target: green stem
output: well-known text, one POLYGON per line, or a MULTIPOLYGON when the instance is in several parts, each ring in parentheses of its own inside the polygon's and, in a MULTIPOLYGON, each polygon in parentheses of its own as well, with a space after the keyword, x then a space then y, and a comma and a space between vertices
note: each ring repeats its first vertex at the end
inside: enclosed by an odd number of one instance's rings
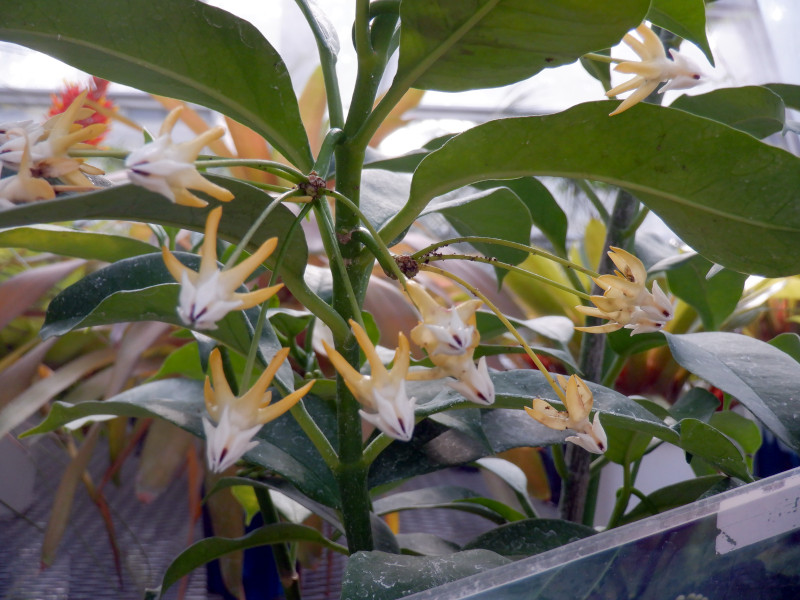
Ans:
POLYGON ((607 526, 607 530, 616 527, 624 514, 631 497, 633 486, 633 479, 630 467, 630 463, 626 460, 623 465, 623 486, 618 490, 617 497, 612 513, 607 526))
POLYGON ((461 278, 442 269, 428 265, 422 265, 421 270, 432 272, 448 278, 454 281, 469 291, 484 302, 489 309, 493 312, 522 347, 546 379, 562 403, 566 406, 566 399, 564 391, 554 380, 534 351, 530 347, 518 331, 498 308, 481 292, 476 288, 461 278))
POLYGON ((406 278, 391 255, 387 256, 383 251, 384 249, 370 234, 365 228, 359 228, 353 232, 353 235, 367 248, 374 258, 376 258, 386 274, 391 277, 400 281, 405 288, 406 285, 406 278))
POLYGON ((601 385, 608 387, 613 387, 615 381, 619 374, 623 368, 628 357, 627 356, 616 354, 611 364, 607 369, 601 381, 601 385))
POLYGON ((444 254, 431 256, 425 259, 426 264, 432 262, 453 259, 484 263, 529 277, 563 291, 573 294, 582 299, 586 300, 590 300, 590 296, 587 294, 565 285, 549 279, 545 277, 519 267, 496 260, 479 256, 455 254, 444 254))
POLYGON ((529 253, 530 254, 537 255, 552 261, 568 269, 581 272, 592 277, 599 277, 598 273, 542 249, 511 241, 488 237, 476 236, 466 236, 453 238, 435 243, 412 254, 412 258, 419 260, 423 260, 425 256, 440 248, 454 244, 466 242, 472 244, 479 243, 499 245, 529 253))
POLYGON ((330 166, 331 158, 336 146, 343 137, 343 131, 337 127, 328 131, 322 144, 313 168, 314 172, 324 179, 327 178, 330 166))
MULTIPOLYGON (((277 543, 272 546, 277 569, 287 600, 300 600, 301 596, 298 574, 286 543, 277 543)), ((259 505, 259 509, 265 525, 278 524, 280 520, 277 510, 272 500, 270 491, 258 485, 253 487, 259 505)))
POLYGON ((633 236, 642 224, 647 216, 650 212, 650 209, 646 206, 642 206, 636 215, 633 220, 623 232, 623 237, 627 238, 633 236))
POLYGON ((418 61, 413 68, 399 70, 389 89, 377 105, 363 122, 353 137, 355 143, 365 146, 395 106, 419 77, 420 77, 446 53, 496 6, 496 2, 486 2, 479 8, 445 40, 431 52, 427 54, 418 61))
POLYGON ((330 125, 334 128, 341 128, 344 123, 343 111, 336 67, 337 57, 328 43, 328 34, 320 27, 320 23, 314 16, 313 11, 306 0, 295 0, 311 29, 316 41, 326 92, 330 125))
POLYGON ((274 161, 259 159, 241 159, 212 158, 196 160, 194 164, 200 168, 217 168, 246 167, 271 173, 281 178, 296 184, 305 181, 305 175, 292 167, 274 161))
POLYGON ((565 461, 563 449, 561 444, 556 444, 551 446, 552 455, 555 469, 562 481, 562 482, 566 482, 569 476, 569 471, 565 461))
POLYGON ((351 316, 360 326, 364 327, 361 310, 342 256, 338 241, 334 232, 334 227, 327 200, 323 197, 317 199, 313 202, 326 252, 329 257, 331 268, 338 271, 339 278, 345 289, 345 294, 350 306, 351 316))
POLYGON ((269 214, 279 206, 285 200, 293 196, 299 196, 303 193, 296 189, 291 189, 269 203, 245 234, 227 260, 224 268, 228 269, 235 265, 241 254, 247 246, 255 233, 261 226, 269 214))
MULTIPOLYGON (((255 363, 261 337, 266 320, 268 309, 268 301, 264 301, 260 306, 259 314, 257 320, 253 333, 253 337, 250 345, 246 361, 242 378, 242 389, 250 389, 250 382, 255 363)), ((289 390, 281 390, 282 393, 286 393, 289 390)))

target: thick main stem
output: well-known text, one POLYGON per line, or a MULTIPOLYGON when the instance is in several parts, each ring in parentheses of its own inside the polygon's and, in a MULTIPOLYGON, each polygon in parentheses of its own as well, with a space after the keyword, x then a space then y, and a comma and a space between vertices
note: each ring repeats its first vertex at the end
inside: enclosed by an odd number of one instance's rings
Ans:
MULTIPOLYGON (((568 468, 568 476, 564 482, 559 509, 562 519, 582 523, 590 480, 589 469, 592 457, 589 452, 573 444, 568 444, 565 454, 565 461, 568 468)), ((607 228, 605 247, 614 246, 625 247, 625 233, 635 218, 640 203, 628 192, 620 190, 618 194, 607 228)), ((605 349, 606 334, 584 334, 581 350, 579 365, 587 380, 594 381, 601 381, 603 376, 603 361, 605 349)), ((613 263, 605 252, 598 268, 599 273, 613 272, 613 263)), ((599 323, 599 319, 590 318, 586 325, 594 325, 599 323)), ((595 285, 593 293, 602 295, 602 291, 595 285)))

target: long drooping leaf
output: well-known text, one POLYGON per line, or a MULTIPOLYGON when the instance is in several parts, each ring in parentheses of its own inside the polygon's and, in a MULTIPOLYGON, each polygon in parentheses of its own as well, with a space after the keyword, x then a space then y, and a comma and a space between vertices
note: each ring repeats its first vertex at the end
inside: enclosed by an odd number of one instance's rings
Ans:
POLYGON ((0 28, 0 39, 38 50, 95 75, 157 94, 197 103, 219 111, 252 128, 264 136, 285 156, 301 170, 308 171, 313 163, 288 71, 279 54, 253 25, 225 11, 194 0, 173 0, 154 4, 147 0, 86 0, 75 4, 49 0, 5 3, 0 28))
POLYGON ((709 332, 679 335, 666 334, 674 358, 681 366, 731 395, 744 405, 770 430, 782 441, 794 449, 800 449, 800 364, 787 354, 765 342, 739 334, 720 332, 709 332))
POLYGON ((591 0, 562 0, 558 2, 543 0, 404 0, 401 4, 400 54, 398 70, 393 86, 455 91, 505 85, 528 78, 543 69, 573 62, 587 52, 607 48, 618 43, 624 34, 643 20, 650 3, 643 0, 624 0, 600 4, 591 0))
POLYGON ((99 260, 111 262, 125 258, 153 252, 156 250, 152 245, 127 237, 55 226, 41 226, 17 227, 0 231, 0 247, 25 248, 40 252, 49 252, 61 255, 93 260, 99 260))
MULTIPOLYGON (((142 188, 131 185, 124 185, 86 194, 64 197, 52 201, 32 203, 0 212, 0 228, 85 219, 119 219, 172 226, 203 232, 208 211, 218 204, 212 201, 212 205, 204 209, 200 209, 173 204, 163 197, 142 188)), ((214 182, 230 190, 236 196, 230 209, 224 209, 218 231, 220 238, 237 244, 273 198, 255 187, 239 180, 223 177, 209 176, 214 182)), ((280 241, 279 247, 266 262, 272 267, 282 244, 289 244, 281 266, 281 271, 290 272, 296 277, 303 273, 307 260, 307 245, 301 229, 297 228, 288 243, 285 236, 296 217, 282 205, 271 212, 268 219, 257 230, 251 240, 251 244, 256 246, 276 235, 280 241)))
POLYGON ((515 178, 525 175, 551 175, 594 179, 627 188, 659 215, 683 240, 711 260, 735 270, 772 276, 800 273, 800 214, 796 192, 800 187, 800 159, 717 122, 672 109, 640 104, 615 117, 607 117, 609 103, 599 102, 580 105, 561 113, 542 117, 522 117, 489 122, 462 133, 425 158, 414 174, 409 202, 381 232, 387 240, 405 229, 433 198, 472 182, 487 179, 515 178))
MULTIPOLYGON (((169 379, 145 384, 126 391, 106 401, 98 402, 93 401, 72 405, 61 402, 54 403, 50 413, 42 423, 24 434, 33 435, 49 432, 77 419, 99 415, 111 415, 133 417, 155 417, 164 419, 200 438, 204 437, 201 419, 205 413, 202 382, 182 379, 169 379)), ((260 444, 245 455, 247 459, 281 475, 310 498, 327 506, 338 506, 338 491, 332 475, 311 443, 291 416, 286 414, 264 426, 256 437, 260 444)))

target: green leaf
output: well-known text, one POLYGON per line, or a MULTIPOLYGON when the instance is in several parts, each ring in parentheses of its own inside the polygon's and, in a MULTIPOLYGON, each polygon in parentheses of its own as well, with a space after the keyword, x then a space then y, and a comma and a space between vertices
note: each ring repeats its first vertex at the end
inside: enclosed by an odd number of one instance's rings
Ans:
POLYGON ((753 457, 762 444, 762 437, 760 429, 757 423, 737 413, 728 410, 721 412, 717 412, 712 415, 710 419, 709 424, 723 433, 736 442, 744 453, 749 468, 752 472, 753 466, 753 457))
POLYGON ((800 214, 795 209, 794 191, 800 187, 800 159, 717 122, 673 109, 640 103, 622 114, 608 118, 608 102, 586 103, 554 115, 505 119, 482 124, 457 136, 422 161, 414 174, 409 202, 385 227, 381 234, 387 239, 404 230, 433 198, 473 182, 488 179, 515 178, 526 175, 553 175, 594 179, 617 185, 631 191, 666 222, 685 242, 711 260, 736 271, 776 276, 800 272, 800 214))
POLYGON ((664 487, 648 495, 647 500, 638 504, 622 518, 620 524, 628 523, 694 502, 719 483, 728 479, 722 475, 710 475, 694 478, 664 487))
POLYGON ((342 598, 349 600, 394 600, 465 577, 507 564, 509 560, 494 553, 484 550, 472 550, 443 556, 425 557, 401 556, 379 552, 358 552, 352 555, 346 565, 342 583, 342 598))
POLYGON ((747 481, 752 481, 745 458, 739 448, 726 436, 714 427, 696 419, 687 418, 680 421, 680 447, 690 454, 703 459, 729 475, 747 481))
MULTIPOLYGON (((480 182, 475 185, 478 189, 486 189, 503 186, 508 188, 514 192, 528 209, 533 223, 544 235, 552 245, 556 252, 562 255, 566 255, 566 239, 568 224, 566 215, 548 189, 537 179, 532 176, 509 180, 480 182)), ((526 245, 530 240, 525 240, 526 245)))
POLYGON ((800 364, 784 352, 764 342, 743 335, 721 332, 709 332, 679 335, 666 334, 674 359, 686 369, 733 396, 782 441, 795 450, 800 449, 800 413, 798 406, 797 392, 800 388, 800 364))
POLYGON ((706 389, 694 387, 685 394, 671 407, 669 412, 673 418, 679 421, 685 418, 693 418, 707 423, 711 417, 720 406, 720 400, 706 389))
MULTIPOLYGON (((125 185, 94 192, 24 205, 0 212, 0 228, 83 219, 118 219, 178 227, 203 232, 208 212, 219 204, 215 202, 203 209, 178 205, 157 194, 133 185, 125 185)), ((223 211, 218 231, 220 238, 237 244, 272 199, 268 194, 242 181, 225 177, 207 176, 211 180, 235 194, 234 207, 223 211)), ((266 262, 271 268, 283 245, 287 244, 286 235, 296 217, 283 205, 274 210, 253 236, 250 247, 254 248, 275 235, 281 240, 278 248, 266 262)), ((288 242, 288 248, 279 271, 295 278, 303 274, 308 258, 308 250, 302 230, 298 226, 288 242)))
POLYGON ((693 114, 715 120, 759 138, 765 138, 784 129, 786 107, 780 96, 766 87, 760 86, 745 86, 737 88, 725 88, 693 96, 683 95, 674 101, 670 106, 693 114))
POLYGON ((700 316, 705 330, 717 330, 733 312, 742 294, 747 275, 724 268, 707 277, 714 264, 700 255, 696 254, 688 257, 681 256, 679 261, 665 269, 670 291, 695 309, 700 316))
POLYGON ((783 351, 792 357, 797 361, 800 362, 800 335, 793 333, 782 333, 769 341, 769 344, 783 351))
POLYGON ((684 39, 695 43, 705 54, 712 66, 714 66, 714 59, 705 31, 706 21, 705 0, 653 0, 646 19, 658 26, 668 30, 684 39))
POLYGON ((197 342, 190 342, 170 352, 164 361, 156 374, 152 376, 151 380, 157 380, 172 376, 179 376, 191 379, 202 380, 206 377, 202 365, 197 342))
POLYGON ((775 83, 768 84, 763 85, 780 96, 787 107, 796 110, 800 110, 800 86, 791 84, 775 83))
MULTIPOLYGON (((99 415, 110 415, 132 417, 154 417, 164 419, 202 439, 204 435, 201 419, 205 413, 202 382, 182 379, 169 379, 144 384, 101 402, 93 401, 73 405, 62 402, 55 402, 45 420, 36 427, 26 432, 25 435, 35 435, 52 431, 77 419, 99 415)), ((291 416, 286 414, 264 426, 255 438, 260 445, 244 455, 247 460, 280 474, 311 499, 327 506, 338 506, 338 489, 332 475, 311 443, 291 416)))
POLYGON ((39 252, 49 252, 64 256, 112 262, 122 259, 158 251, 150 244, 126 237, 49 225, 40 226, 17 227, 0 231, 0 247, 23 248, 39 252))
MULTIPOLYGON (((440 198, 428 204, 421 216, 435 212, 441 213, 461 236, 479 236, 496 238, 524 244, 529 244, 532 223, 530 212, 515 193, 506 187, 502 187, 474 194, 440 198)), ((472 245, 487 258, 493 258, 512 265, 522 262, 528 255, 525 251, 513 249, 500 245, 475 242, 472 245)), ((508 272, 506 269, 496 268, 499 283, 508 272)))
POLYGON ((528 78, 545 68, 571 63, 587 52, 608 48, 618 43, 624 34, 643 20, 650 2, 642 0, 623 0, 601 5, 591 0, 562 0, 557 3, 544 0, 481 0, 470 2, 459 0, 404 0, 401 4, 400 53, 398 69, 393 86, 456 91, 505 85, 528 78))
POLYGON ((534 555, 593 535, 597 532, 590 527, 580 524, 554 519, 529 519, 500 526, 478 536, 464 545, 462 550, 485 549, 514 560, 534 555))
POLYGON ((327 539, 316 529, 302 525, 287 523, 279 523, 264 526, 242 537, 233 539, 217 537, 206 538, 195 543, 180 554, 170 565, 164 575, 161 587, 162 593, 183 577, 196 568, 231 552, 267 545, 290 542, 301 542, 314 543, 334 551, 347 554, 345 548, 327 539))
POLYGON ((192 0, 175 0, 154 4, 148 0, 128 0, 109 3, 103 0, 88 0, 78 3, 63 3, 46 0, 33 0, 4 6, 0 38, 43 52, 89 73, 152 93, 185 100, 217 110, 250 127, 266 138, 301 171, 310 171, 313 161, 289 74, 280 56, 252 24, 220 9, 192 0), (125 23, 125 27, 110 27, 110 23, 125 23))
POLYGON ((608 334, 607 338, 609 347, 616 353, 622 357, 626 357, 665 345, 666 341, 662 335, 658 332, 646 333, 631 335, 629 329, 622 329, 608 334))

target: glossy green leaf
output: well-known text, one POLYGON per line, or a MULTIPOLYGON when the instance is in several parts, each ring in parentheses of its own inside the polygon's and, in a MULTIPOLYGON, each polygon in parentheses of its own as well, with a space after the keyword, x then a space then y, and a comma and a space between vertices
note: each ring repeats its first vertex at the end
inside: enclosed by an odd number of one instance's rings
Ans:
POLYGON ((701 458, 731 476, 737 477, 745 481, 752 481, 745 458, 739 448, 726 436, 715 428, 699 420, 688 418, 680 421, 680 447, 690 454, 701 458))
MULTIPOLYGON (((61 402, 54 403, 46 419, 24 435, 34 435, 49 432, 77 419, 99 415, 110 415, 132 417, 154 417, 164 419, 200 438, 205 438, 201 420, 205 412, 203 397, 203 383, 195 380, 168 379, 140 385, 103 402, 90 401, 74 405, 61 402)), ((327 506, 338 506, 338 489, 332 475, 311 443, 291 416, 286 414, 264 426, 255 438, 259 441, 259 446, 245 454, 246 459, 283 476, 311 499, 327 506)))
POLYGON ((457 136, 424 159, 414 174, 409 203, 384 227, 383 237, 390 238, 407 227, 431 199, 473 182, 488 179, 516 178, 525 175, 554 175, 595 179, 628 189, 660 216, 684 241, 711 260, 737 271, 775 276, 800 273, 800 219, 793 190, 800 188, 800 159, 780 149, 762 143, 751 136, 714 121, 676 110, 642 103, 621 114, 608 118, 609 102, 586 103, 554 115, 505 119, 482 124, 457 136))
POLYGON ((408 87, 452 91, 501 86, 525 79, 545 68, 571 63, 587 52, 611 47, 620 41, 623 35, 642 21, 650 3, 643 0, 624 0, 602 5, 590 0, 562 0, 558 3, 542 0, 480 0, 468 2, 461 0, 403 0, 400 9, 401 20, 399 65, 393 86, 408 87))
POLYGON ((717 330, 732 313, 741 297, 747 275, 723 268, 709 277, 713 264, 702 256, 697 254, 683 258, 665 270, 670 291, 695 309, 700 316, 705 330, 717 330))
POLYGON ((716 485, 728 478, 722 475, 710 475, 701 477, 697 477, 661 488, 646 496, 647 500, 639 503, 621 519, 621 524, 628 523, 684 505, 697 500, 716 485))
POLYGON ((736 88, 725 88, 694 96, 682 95, 669 106, 673 108, 677 108, 693 114, 715 120, 759 138, 763 138, 783 130, 786 108, 780 96, 766 87, 760 86, 747 86, 736 88))
POLYGON ((296 524, 286 523, 280 523, 264 526, 242 537, 233 539, 217 537, 206 538, 197 542, 181 553, 170 565, 164 575, 160 591, 164 592, 180 579, 196 568, 220 557, 235 551, 267 545, 290 542, 302 542, 318 544, 326 548, 342 553, 346 553, 346 549, 340 545, 330 541, 314 528, 296 524))
MULTIPOLYGON (((201 209, 173 204, 160 195, 132 185, 124 185, 95 192, 28 204, 0 212, 0 228, 83 219, 118 219, 178 227, 203 232, 208 212, 218 204, 212 201, 211 206, 201 209)), ((218 231, 220 238, 237 244, 272 199, 268 194, 244 182, 226 177, 208 176, 211 180, 235 193, 232 209, 223 211, 218 231)), ((296 217, 286 208, 281 206, 271 212, 265 223, 256 231, 251 240, 251 247, 256 247, 271 237, 276 236, 280 239, 279 247, 266 262, 272 266, 296 217)), ((307 262, 308 250, 301 228, 297 228, 291 238, 279 272, 294 279, 302 275, 307 262)))
POLYGON ((670 407, 670 413, 672 417, 678 421, 685 418, 692 418, 707 422, 720 406, 720 402, 718 398, 706 389, 695 387, 679 398, 677 402, 670 407))
POLYGON ((509 180, 480 182, 474 186, 480 189, 505 186, 514 192, 528 209, 534 226, 538 228, 552 245, 557 253, 566 255, 567 216, 548 189, 537 179, 532 176, 509 180))
POLYGON ((471 550, 442 556, 430 556, 418 557, 387 554, 382 552, 358 552, 350 557, 345 568, 342 584, 342 598, 349 600, 394 600, 465 577, 507 564, 509 560, 495 553, 484 550, 471 550))
POLYGON ((88 0, 78 3, 54 2, 50 0, 32 0, 4 5, 0 38, 43 52, 89 73, 152 93, 180 99, 212 108, 252 128, 265 137, 298 168, 308 172, 313 161, 289 74, 279 54, 253 25, 221 9, 191 0, 175 0, 154 4, 146 0, 127 0, 123 2, 88 0), (124 23, 125 27, 111 27, 109 23, 124 23))
POLYGON ((800 110, 800 86, 791 84, 777 83, 772 83, 766 84, 764 86, 780 96, 787 107, 796 110, 800 110))
POLYGON ((122 259, 158 251, 150 244, 126 237, 49 225, 39 226, 18 227, 0 230, 0 247, 23 248, 39 252, 48 252, 64 256, 112 262, 122 259))
POLYGON ((800 364, 784 352, 764 342, 739 334, 720 332, 710 332, 679 335, 666 334, 674 358, 684 368, 733 396, 782 441, 794 449, 800 449, 800 377, 800 364))
POLYGON ((622 329, 608 334, 607 338, 609 347, 616 353, 623 357, 629 356, 665 345, 666 341, 660 332, 646 333, 631 335, 629 329, 622 329))
POLYGON ((783 333, 770 340, 769 344, 783 351, 792 357, 797 361, 800 362, 800 336, 795 333, 783 333))
POLYGON ((762 437, 759 425, 752 420, 746 417, 726 409, 727 411, 717 412, 712 415, 708 424, 714 427, 736 442, 744 453, 749 469, 753 470, 753 457, 761 446, 762 442, 762 437))
POLYGON ((658 26, 668 30, 682 38, 694 43, 703 51, 713 67, 714 59, 705 31, 706 21, 705 0, 653 0, 646 19, 658 26))
POLYGON ((174 350, 167 356, 156 374, 152 376, 153 380, 161 379, 172 376, 179 376, 191 379, 203 380, 206 376, 202 366, 197 342, 193 342, 184 345, 174 350))
POLYGON ((462 550, 483 549, 491 551, 511 559, 518 559, 537 554, 593 535, 597 532, 590 527, 581 524, 555 519, 529 519, 500 526, 476 537, 465 544, 462 550))

